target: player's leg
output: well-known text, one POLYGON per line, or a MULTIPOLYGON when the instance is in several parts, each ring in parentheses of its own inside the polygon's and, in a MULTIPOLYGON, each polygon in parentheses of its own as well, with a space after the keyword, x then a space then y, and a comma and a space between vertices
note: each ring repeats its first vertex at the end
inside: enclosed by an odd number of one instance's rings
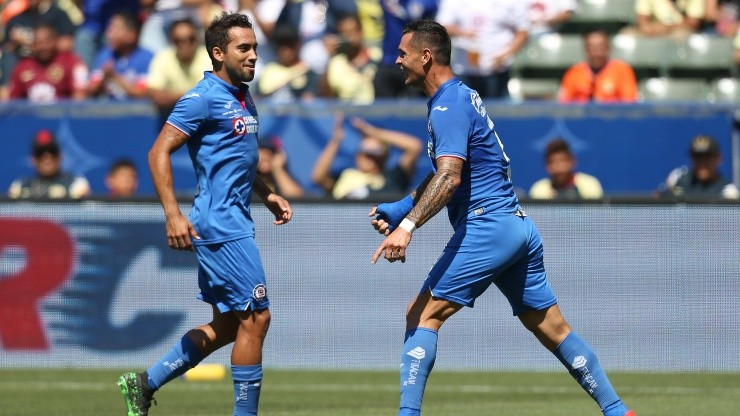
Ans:
POLYGON ((442 299, 432 298, 430 290, 425 290, 408 306, 406 317, 406 330, 404 344, 401 355, 400 386, 401 398, 398 416, 420 415, 422 401, 427 380, 433 368, 436 356, 438 330, 447 319, 463 307, 462 305, 442 299))
POLYGON ((270 323, 269 301, 266 290, 266 278, 258 249, 252 237, 229 242, 229 264, 226 276, 230 277, 221 290, 221 297, 228 308, 239 321, 231 356, 231 371, 234 384, 234 416, 250 416, 257 415, 262 379, 262 348, 270 323))
POLYGON ((469 220, 464 227, 459 227, 451 238, 440 257, 432 268, 417 298, 410 306, 407 313, 407 331, 401 361, 401 407, 399 415, 419 415, 426 381, 432 369, 436 355, 437 332, 444 322, 464 306, 473 307, 476 298, 490 286, 497 270, 507 267, 512 254, 519 250, 502 241, 517 240, 517 237, 506 233, 500 233, 502 224, 508 221, 508 215, 484 215, 469 220), (507 239, 500 238, 501 235, 507 235, 507 239))
POLYGON ((239 319, 239 325, 231 356, 231 366, 234 385, 235 405, 234 416, 252 416, 257 414, 262 381, 262 350, 271 319, 269 309, 265 309, 234 312, 239 319))
POLYGON ((582 387, 597 403, 606 416, 625 416, 628 411, 612 387, 595 354, 588 344, 573 331, 564 318, 557 304, 556 298, 547 279, 544 263, 544 251, 540 235, 532 221, 525 217, 521 219, 521 226, 528 230, 528 249, 525 256, 521 258, 507 270, 496 280, 496 284, 509 301, 514 312, 529 331, 567 367, 570 373, 582 387))
POLYGON ((221 313, 217 308, 213 306, 213 320, 209 323, 190 330, 164 355, 148 369, 140 373, 127 373, 121 376, 118 383, 125 400, 127 407, 128 416, 146 416, 153 400, 154 393, 166 383, 182 375, 188 370, 196 365, 215 350, 228 343, 233 342, 239 322, 234 315, 221 313))

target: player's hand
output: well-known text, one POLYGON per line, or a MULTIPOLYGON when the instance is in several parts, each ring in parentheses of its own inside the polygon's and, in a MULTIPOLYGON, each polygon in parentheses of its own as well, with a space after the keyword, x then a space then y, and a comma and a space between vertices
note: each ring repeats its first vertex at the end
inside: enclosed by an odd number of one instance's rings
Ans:
POLYGON ((285 224, 291 220, 293 214, 292 209, 288 201, 283 198, 275 193, 271 193, 266 199, 265 204, 270 211, 275 215, 275 220, 273 223, 276 225, 281 225, 285 224))
POLYGON ((391 203, 382 203, 373 207, 368 215, 376 217, 371 221, 371 225, 380 233, 384 235, 388 235, 401 223, 403 219, 414 207, 414 200, 409 194, 406 197, 398 201, 391 203))
POLYGON ((192 239, 201 239, 188 219, 181 214, 167 217, 166 222, 166 228, 168 244, 169 247, 176 250, 187 251, 194 251, 192 239))
POLYGON ((390 263, 400 260, 403 264, 406 259, 406 250, 411 241, 412 235, 406 230, 399 228, 394 231, 389 235, 385 239, 379 246, 372 257, 371 263, 375 264, 382 254, 390 263))
POLYGON ((386 236, 390 234, 390 226, 381 216, 377 214, 377 206, 373 206, 371 210, 367 216, 373 217, 377 215, 377 217, 371 220, 371 224, 374 228, 377 231, 381 234, 386 236))

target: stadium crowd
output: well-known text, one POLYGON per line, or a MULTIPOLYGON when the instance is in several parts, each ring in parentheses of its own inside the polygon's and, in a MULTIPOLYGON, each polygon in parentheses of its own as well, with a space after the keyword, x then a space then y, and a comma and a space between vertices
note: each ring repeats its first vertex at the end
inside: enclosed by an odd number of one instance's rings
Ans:
MULTIPOLYGON (((366 105, 383 100, 420 96, 403 85, 403 75, 394 64, 403 24, 416 19, 431 18, 443 24, 453 38, 453 68, 460 78, 487 99, 514 100, 538 99, 571 103, 598 102, 630 102, 677 99, 740 102, 740 0, 604 0, 498 0, 499 7, 489 7, 490 1, 469 1, 464 8, 453 0, 25 0, 1 0, 0 101, 25 100, 39 104, 71 100, 150 100, 164 120, 180 97, 200 80, 211 64, 203 40, 203 31, 213 17, 224 11, 246 13, 255 24, 260 56, 251 91, 260 101, 274 103, 309 102, 318 98, 334 99, 344 103, 366 105), (686 92, 686 83, 699 87, 686 92)), ((302 196, 284 173, 285 155, 273 145, 265 145, 266 171, 274 170, 285 186, 302 196)), ((331 195, 336 179, 316 174, 314 182, 331 195)))

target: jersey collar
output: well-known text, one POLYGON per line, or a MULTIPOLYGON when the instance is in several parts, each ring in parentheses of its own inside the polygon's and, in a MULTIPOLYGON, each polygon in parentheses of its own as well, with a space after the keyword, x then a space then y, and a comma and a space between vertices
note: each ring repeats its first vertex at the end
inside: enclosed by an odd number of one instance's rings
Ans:
POLYGON ((445 90, 454 84, 457 84, 459 81, 457 77, 452 77, 452 78, 442 84, 435 93, 429 100, 427 104, 428 104, 428 108, 431 109, 431 105, 440 97, 445 90))
POLYGON ((234 95, 247 91, 249 88, 248 84, 244 83, 243 82, 242 87, 237 87, 225 81, 217 76, 211 71, 204 71, 204 77, 208 78, 217 83, 221 85, 234 95))

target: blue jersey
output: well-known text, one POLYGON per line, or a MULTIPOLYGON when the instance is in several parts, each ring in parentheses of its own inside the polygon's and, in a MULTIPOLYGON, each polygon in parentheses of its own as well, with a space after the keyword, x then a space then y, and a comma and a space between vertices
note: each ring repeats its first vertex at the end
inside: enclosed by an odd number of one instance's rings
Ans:
POLYGON ((202 239, 194 240, 194 244, 209 244, 233 240, 254 235, 254 226, 249 207, 258 159, 258 142, 257 137, 258 125, 257 112, 246 83, 241 89, 233 86, 207 71, 201 81, 178 101, 167 122, 189 136, 187 145, 197 178, 197 189, 189 219, 202 239))
POLYGON ((513 213, 520 208, 510 178, 510 167, 509 160, 478 93, 465 85, 455 77, 442 84, 428 103, 428 153, 436 173, 436 159, 442 156, 456 157, 464 160, 461 183, 447 205, 450 222, 456 229, 471 214, 479 214, 485 212, 513 213))
POLYGON ((381 4, 383 11, 385 34, 382 41, 383 56, 382 57, 382 63, 388 65, 395 66, 395 61, 398 54, 398 45, 401 39, 403 27, 408 23, 412 21, 425 18, 432 19, 435 17, 440 0, 381 0, 381 4))

